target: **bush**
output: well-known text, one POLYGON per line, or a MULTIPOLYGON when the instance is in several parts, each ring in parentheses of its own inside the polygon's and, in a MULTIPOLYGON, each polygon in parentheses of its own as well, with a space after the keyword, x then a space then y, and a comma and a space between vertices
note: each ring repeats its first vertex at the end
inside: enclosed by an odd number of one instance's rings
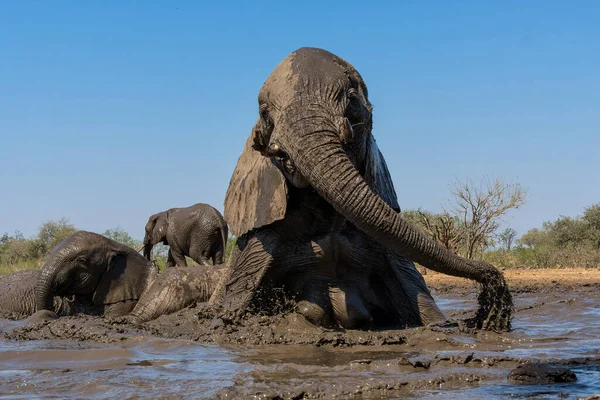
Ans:
POLYGON ((224 263, 227 263, 229 259, 231 256, 233 249, 236 245, 237 239, 236 237, 230 235, 228 238, 224 257, 224 263))
POLYGON ((122 228, 118 227, 114 229, 109 229, 104 232, 103 235, 104 236, 138 251, 142 243, 141 241, 133 238, 126 232, 122 228))
MULTIPOLYGON (((48 221, 43 223, 38 230, 37 235, 31 238, 26 238, 18 231, 11 235, 7 233, 0 236, 0 274, 5 274, 27 269, 39 269, 44 265, 45 261, 56 245, 69 236, 79 230, 63 218, 58 221, 48 221)), ((135 239, 122 229, 118 227, 104 231, 103 235, 137 250, 141 246, 141 241, 135 239)), ((164 268, 167 256, 166 246, 160 245, 154 247, 153 252, 158 264, 164 268)))

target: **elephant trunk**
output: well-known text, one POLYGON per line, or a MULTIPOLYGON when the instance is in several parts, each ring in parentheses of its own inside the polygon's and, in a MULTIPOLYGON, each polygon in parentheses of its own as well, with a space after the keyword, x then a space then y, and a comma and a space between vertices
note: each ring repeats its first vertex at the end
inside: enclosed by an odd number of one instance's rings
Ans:
POLYGON ((153 247, 152 241, 147 232, 146 234, 143 243, 143 255, 146 259, 150 261, 151 259, 151 255, 153 247))
POLYGON ((294 120, 285 122, 283 126, 292 131, 281 136, 287 138, 281 145, 300 172, 313 188, 341 214, 356 226, 382 244, 399 254, 406 256, 424 266, 438 272, 474 280, 484 285, 479 297, 480 309, 472 322, 480 328, 499 330, 509 330, 512 310, 512 299, 502 273, 491 265, 462 258, 457 256, 428 237, 404 219, 377 195, 371 189, 352 163, 343 146, 338 133, 338 127, 330 121, 334 120, 328 115, 313 115, 307 119, 306 113, 290 112, 285 116, 301 116, 294 120))
POLYGON ((54 299, 56 283, 55 282, 57 273, 59 268, 62 263, 62 257, 52 254, 42 269, 35 288, 36 309, 37 311, 46 310, 54 311, 54 299))

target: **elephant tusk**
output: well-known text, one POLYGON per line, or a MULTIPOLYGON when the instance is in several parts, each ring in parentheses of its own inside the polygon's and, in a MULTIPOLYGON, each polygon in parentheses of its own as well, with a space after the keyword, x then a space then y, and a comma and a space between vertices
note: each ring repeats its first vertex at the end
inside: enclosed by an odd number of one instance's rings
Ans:
POLYGON ((140 252, 144 249, 145 245, 143 245, 136 251, 139 252, 140 252))

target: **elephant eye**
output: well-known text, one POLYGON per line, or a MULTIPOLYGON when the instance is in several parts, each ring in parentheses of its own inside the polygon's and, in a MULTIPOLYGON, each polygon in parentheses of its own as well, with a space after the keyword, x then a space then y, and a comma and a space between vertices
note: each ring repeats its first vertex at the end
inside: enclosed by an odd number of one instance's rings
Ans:
POLYGON ((88 259, 85 255, 81 255, 76 258, 76 262, 80 264, 86 264, 88 260, 88 259))
POLYGON ((348 93, 348 97, 349 101, 346 110, 345 115, 348 119, 352 125, 364 122, 365 116, 365 110, 359 97, 355 89, 351 89, 348 93))
POLYGON ((259 107, 259 112, 261 117, 266 120, 268 119, 268 106, 266 103, 262 103, 259 107))

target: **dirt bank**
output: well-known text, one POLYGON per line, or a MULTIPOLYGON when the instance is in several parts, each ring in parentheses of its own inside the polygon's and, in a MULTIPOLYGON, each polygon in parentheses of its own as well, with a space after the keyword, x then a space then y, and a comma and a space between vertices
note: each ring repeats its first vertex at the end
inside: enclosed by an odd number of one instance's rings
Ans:
MULTIPOLYGON (((574 290, 578 292, 598 291, 600 287, 600 269, 573 268, 575 269, 511 269, 503 271, 512 293, 543 293, 562 292, 574 290)), ((476 293, 478 289, 477 284, 469 280, 446 275, 427 270, 424 276, 428 286, 432 291, 440 293, 476 293)))

